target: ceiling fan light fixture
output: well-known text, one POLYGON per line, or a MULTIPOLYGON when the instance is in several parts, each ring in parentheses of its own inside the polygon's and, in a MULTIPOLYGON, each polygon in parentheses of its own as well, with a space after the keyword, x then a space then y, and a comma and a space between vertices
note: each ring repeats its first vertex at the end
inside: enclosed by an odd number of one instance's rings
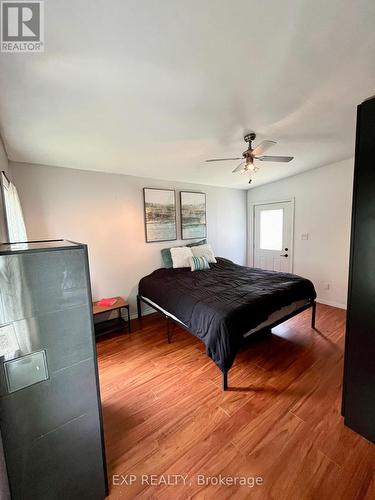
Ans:
POLYGON ((245 167, 246 171, 255 171, 256 168, 254 164, 252 159, 248 159, 245 164, 245 167))
POLYGON ((248 170, 246 164, 243 164, 242 169, 241 168, 240 172, 242 175, 247 173, 248 170))

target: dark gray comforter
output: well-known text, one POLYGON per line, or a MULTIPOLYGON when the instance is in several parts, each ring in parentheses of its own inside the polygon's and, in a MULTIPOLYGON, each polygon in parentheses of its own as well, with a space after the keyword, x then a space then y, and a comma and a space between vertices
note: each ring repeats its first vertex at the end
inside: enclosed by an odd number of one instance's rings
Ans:
POLYGON ((188 269, 159 269, 140 280, 138 294, 151 300, 184 323, 190 331, 204 342, 207 353, 222 371, 227 371, 232 366, 235 356, 243 341, 243 335, 267 319, 269 315, 293 302, 305 299, 313 301, 317 296, 313 284, 308 280, 295 275, 239 266, 226 259, 218 258, 216 264, 210 264, 210 270, 193 272, 188 269))

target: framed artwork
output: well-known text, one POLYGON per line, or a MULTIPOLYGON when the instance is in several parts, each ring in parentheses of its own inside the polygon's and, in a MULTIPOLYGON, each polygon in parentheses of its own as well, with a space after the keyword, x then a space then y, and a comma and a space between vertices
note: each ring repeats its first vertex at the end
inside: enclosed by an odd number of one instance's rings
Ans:
POLYGON ((206 193, 181 191, 180 196, 181 222, 181 238, 184 240, 188 239, 205 238, 206 236, 206 193))
POLYGON ((176 212, 175 191, 167 189, 143 188, 144 200, 145 222, 145 228, 146 242, 170 241, 177 239, 176 212))

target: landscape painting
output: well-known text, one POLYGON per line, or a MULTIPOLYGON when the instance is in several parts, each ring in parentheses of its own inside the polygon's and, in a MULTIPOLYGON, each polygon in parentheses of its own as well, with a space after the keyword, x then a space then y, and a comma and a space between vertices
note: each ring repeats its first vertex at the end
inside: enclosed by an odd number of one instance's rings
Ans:
POLYGON ((146 242, 152 242, 177 240, 176 217, 175 190, 144 188, 145 229, 146 233, 146 242))
POLYGON ((187 239, 206 238, 206 197, 205 193, 189 192, 180 192, 181 210, 181 227, 182 239, 187 239))

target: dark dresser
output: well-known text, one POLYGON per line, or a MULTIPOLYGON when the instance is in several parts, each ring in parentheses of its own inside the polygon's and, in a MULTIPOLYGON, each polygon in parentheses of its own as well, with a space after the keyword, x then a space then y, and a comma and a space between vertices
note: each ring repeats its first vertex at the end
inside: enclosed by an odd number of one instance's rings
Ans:
POLYGON ((346 337, 342 411, 346 425, 371 441, 375 443, 375 98, 371 98, 358 105, 353 201, 352 226, 346 337))
POLYGON ((107 483, 100 398, 92 315, 87 249, 85 245, 60 240, 55 241, 0 245, 0 426, 11 499, 21 500, 36 499, 102 500, 106 495, 107 483))

